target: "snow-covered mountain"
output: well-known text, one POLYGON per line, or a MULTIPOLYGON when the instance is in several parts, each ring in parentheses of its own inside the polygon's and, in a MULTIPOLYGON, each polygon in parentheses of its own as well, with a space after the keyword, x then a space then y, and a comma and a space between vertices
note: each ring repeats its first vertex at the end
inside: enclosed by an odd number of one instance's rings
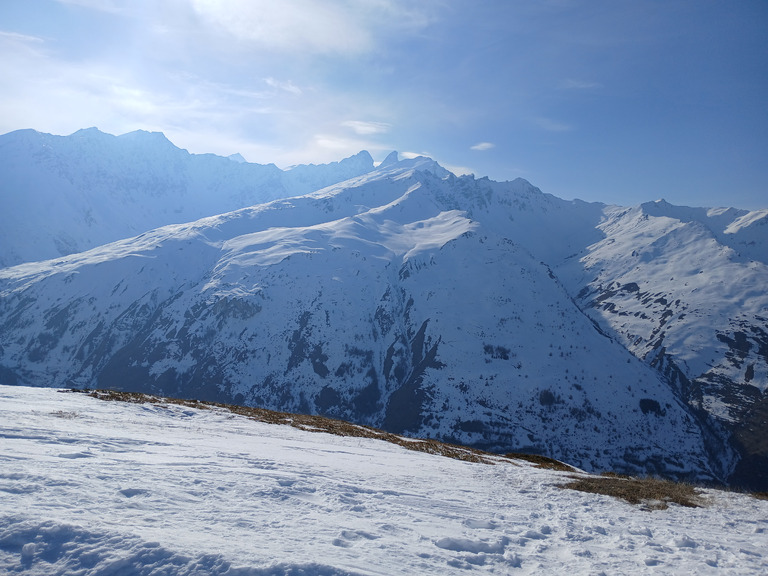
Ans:
POLYGON ((400 161, 393 155, 374 170, 315 192, 162 228, 78 254, 0 270, 0 381, 13 384, 114 388, 255 405, 290 411, 320 413, 409 434, 434 437, 493 450, 541 452, 587 469, 653 473, 756 487, 768 487, 766 433, 768 274, 765 258, 767 212, 678 208, 659 202, 628 209, 559 199, 543 193, 523 179, 504 183, 453 175, 426 157, 400 161))
POLYGON ((560 488, 582 473, 545 470, 521 459, 489 458, 487 463, 464 461, 411 450, 373 438, 349 437, 254 421, 219 408, 202 409, 170 404, 134 404, 101 401, 82 394, 62 394, 55 390, 0 386, 0 569, 9 574, 45 576, 126 574, 180 576, 335 576, 493 574, 763 574, 768 568, 765 539, 768 528, 768 502, 743 494, 702 489, 699 509, 672 504, 663 511, 602 495, 560 488))
POLYGON ((209 154, 196 156, 176 147, 161 133, 138 131, 115 137, 91 127, 64 137, 22 129, 0 136, 0 267, 57 257, 85 250, 168 224, 187 222, 279 198, 304 194, 367 172, 373 168, 373 160, 367 152, 327 165, 303 165, 284 171, 275 166, 247 163, 239 153, 226 158, 209 154))
POLYGON ((680 398, 718 428, 726 428, 739 457, 730 479, 737 484, 768 486, 768 336, 768 210, 703 209, 674 206, 662 200, 631 208, 607 207, 598 228, 605 236, 558 270, 569 284, 579 306, 607 332, 615 336, 631 353, 662 373, 680 398))

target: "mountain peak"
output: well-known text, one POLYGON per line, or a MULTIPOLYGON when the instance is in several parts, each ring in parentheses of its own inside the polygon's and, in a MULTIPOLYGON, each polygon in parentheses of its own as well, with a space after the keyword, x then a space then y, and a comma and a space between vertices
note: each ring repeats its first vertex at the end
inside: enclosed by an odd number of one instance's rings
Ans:
POLYGON ((84 128, 80 129, 73 133, 73 135, 77 135, 100 134, 105 134, 95 126, 94 127, 84 128))
POLYGON ((86 140, 102 140, 106 138, 115 138, 110 134, 103 132, 96 127, 91 127, 87 128, 78 130, 71 135, 71 138, 75 139, 86 140))
POLYGON ((386 157, 379 165, 379 167, 385 167, 396 163, 399 161, 398 152, 396 151, 391 151, 386 157))
POLYGON ((168 145, 174 148, 178 148, 165 136, 164 132, 160 132, 141 130, 136 130, 121 135, 119 138, 125 141, 140 143, 153 143, 165 145, 168 145))
POLYGON ((338 164, 341 166, 354 167, 362 171, 369 171, 373 169, 374 161, 370 154, 367 150, 362 150, 356 154, 342 160, 338 164))

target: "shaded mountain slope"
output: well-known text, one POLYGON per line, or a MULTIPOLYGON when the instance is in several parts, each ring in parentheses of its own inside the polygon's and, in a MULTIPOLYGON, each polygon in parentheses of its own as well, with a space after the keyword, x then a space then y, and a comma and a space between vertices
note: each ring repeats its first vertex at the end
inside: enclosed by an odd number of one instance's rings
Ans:
POLYGON ((581 308, 636 356, 663 373, 673 387, 691 408, 730 431, 743 460, 735 474, 738 482, 753 481, 760 486, 768 486, 768 448, 763 440, 768 429, 766 409, 768 385, 768 253, 766 247, 768 211, 710 210, 673 206, 661 200, 632 208, 606 208, 606 218, 598 227, 606 236, 559 269, 562 276, 567 278, 581 308))

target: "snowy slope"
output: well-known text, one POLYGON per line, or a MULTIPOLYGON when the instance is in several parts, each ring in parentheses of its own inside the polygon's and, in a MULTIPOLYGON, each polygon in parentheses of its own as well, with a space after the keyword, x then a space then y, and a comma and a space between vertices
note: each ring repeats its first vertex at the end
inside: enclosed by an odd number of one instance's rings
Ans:
POLYGON ((304 194, 367 172, 373 168, 373 160, 366 151, 336 164, 299 166, 284 172, 275 166, 246 163, 239 154, 226 158, 213 155, 193 155, 174 146, 163 134, 141 131, 115 136, 91 128, 63 137, 23 129, 0 137, 0 267, 75 253, 168 224, 182 223, 283 197, 304 194))
POLYGON ((735 478, 760 477, 762 486, 768 485, 768 446, 763 442, 768 432, 768 223, 768 211, 709 210, 674 206, 660 200, 632 208, 605 208, 605 219, 599 226, 605 237, 589 247, 558 270, 562 278, 569 278, 571 292, 578 295, 579 305, 635 355, 663 373, 690 406, 713 419, 716 424, 732 431, 735 446, 743 457, 735 478))
POLYGON ((768 503, 746 495, 707 490, 703 508, 686 508, 672 504, 668 509, 651 511, 612 498, 557 488, 570 474, 536 468, 525 462, 472 463, 412 451, 377 440, 344 437, 255 422, 222 410, 199 410, 178 406, 105 402, 80 394, 63 394, 54 390, 0 386, 0 568, 11 574, 44 575, 91 574, 275 576, 280 575, 435 575, 477 573, 510 574, 759 574, 768 571, 765 545, 768 528, 768 503))

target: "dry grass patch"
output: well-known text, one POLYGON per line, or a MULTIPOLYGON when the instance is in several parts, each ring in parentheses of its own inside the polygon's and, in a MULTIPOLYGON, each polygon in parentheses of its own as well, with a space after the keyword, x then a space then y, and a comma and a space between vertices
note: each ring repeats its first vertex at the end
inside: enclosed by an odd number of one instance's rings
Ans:
POLYGON ((635 478, 618 475, 605 475, 603 476, 572 476, 572 481, 566 484, 557 485, 558 487, 593 493, 606 495, 622 499, 632 504, 639 505, 646 509, 653 510, 662 510, 667 509, 670 502, 687 507, 699 507, 703 505, 699 491, 691 484, 675 482, 656 478, 635 478))
POLYGON ((554 459, 541 455, 536 454, 514 453, 509 453, 504 456, 510 459, 524 460, 535 464, 535 467, 545 469, 568 472, 576 472, 577 470, 571 466, 554 459))
POLYGON ((755 492, 750 494, 755 498, 763 500, 768 500, 768 492, 755 492))
POLYGON ((78 417, 78 414, 75 412, 70 412, 59 410, 53 411, 49 414, 52 416, 65 419, 73 419, 78 417))
POLYGON ((380 439, 398 445, 410 450, 443 456, 465 461, 492 464, 499 459, 498 455, 472 448, 450 444, 431 439, 418 439, 408 438, 370 427, 325 417, 281 412, 266 409, 236 405, 161 397, 142 393, 106 390, 82 390, 74 389, 70 392, 82 392, 100 400, 136 403, 171 404, 200 409, 219 408, 264 423, 288 425, 308 432, 323 432, 341 436, 380 439))

